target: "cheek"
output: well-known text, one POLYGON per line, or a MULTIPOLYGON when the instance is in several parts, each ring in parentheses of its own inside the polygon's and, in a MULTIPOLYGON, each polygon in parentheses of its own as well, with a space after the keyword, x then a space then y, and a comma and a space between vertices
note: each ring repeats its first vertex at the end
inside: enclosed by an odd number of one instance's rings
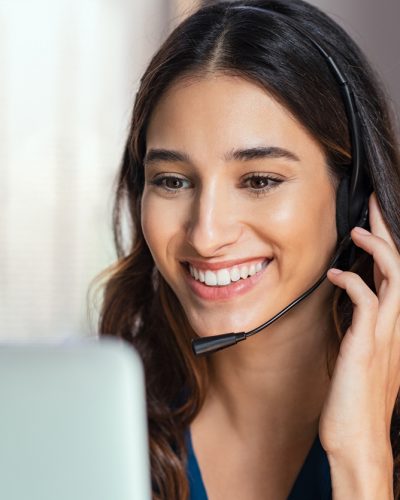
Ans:
POLYGON ((329 259, 334 249, 337 241, 334 192, 329 184, 321 183, 317 185, 310 184, 296 185, 286 197, 277 197, 273 207, 269 206, 265 216, 260 218, 258 222, 258 228, 259 232, 273 241, 275 253, 283 259, 286 265, 295 262, 299 265, 308 264, 309 261, 317 263, 329 259))
POLYGON ((164 235, 161 230, 162 227, 159 223, 158 214, 156 208, 150 202, 150 201, 144 193, 141 208, 141 224, 144 237, 156 264, 157 265, 159 259, 159 255, 163 246, 164 235))
POLYGON ((335 219, 335 205, 334 201, 330 196, 322 197, 313 197, 307 196, 303 193, 299 193, 286 199, 276 207, 270 218, 275 227, 280 227, 283 232, 294 235, 302 235, 316 233, 322 235, 325 233, 332 233, 336 226, 335 219))
POLYGON ((168 250, 175 237, 177 229, 176 224, 176 219, 170 211, 165 209, 164 205, 159 203, 155 198, 144 193, 141 205, 141 225, 144 237, 157 267, 162 271, 167 268, 168 250))
POLYGON ((266 231, 272 230, 276 235, 278 240, 282 237, 290 236, 292 238, 301 233, 305 230, 309 229, 313 208, 306 201, 305 191, 295 185, 292 189, 288 190, 282 195, 267 201, 265 207, 261 208, 260 213, 261 217, 256 220, 259 227, 264 227, 266 231))

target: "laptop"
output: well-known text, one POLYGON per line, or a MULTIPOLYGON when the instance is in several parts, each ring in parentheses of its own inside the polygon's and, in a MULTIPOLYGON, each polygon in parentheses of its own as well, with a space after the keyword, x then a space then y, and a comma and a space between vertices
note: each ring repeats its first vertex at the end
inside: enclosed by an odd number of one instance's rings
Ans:
POLYGON ((136 351, 125 342, 109 337, 92 339, 24 344, 0 343, 0 498, 7 500, 151 500, 151 489, 143 365, 136 351))

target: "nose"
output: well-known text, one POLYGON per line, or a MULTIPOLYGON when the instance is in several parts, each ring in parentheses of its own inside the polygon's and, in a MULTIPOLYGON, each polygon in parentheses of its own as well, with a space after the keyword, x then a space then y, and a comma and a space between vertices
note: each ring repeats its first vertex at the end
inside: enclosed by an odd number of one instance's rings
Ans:
POLYGON ((216 256, 224 252, 226 248, 238 241, 242 230, 242 226, 238 215, 237 204, 232 193, 216 182, 214 185, 202 188, 194 198, 192 208, 190 215, 190 219, 187 223, 187 241, 194 248, 198 255, 205 257, 211 257, 216 256))

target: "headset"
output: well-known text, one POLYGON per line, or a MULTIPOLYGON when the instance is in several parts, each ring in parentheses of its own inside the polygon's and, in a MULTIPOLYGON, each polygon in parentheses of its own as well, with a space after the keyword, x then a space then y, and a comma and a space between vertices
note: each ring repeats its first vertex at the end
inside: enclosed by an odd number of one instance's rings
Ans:
POLYGON ((353 227, 357 226, 369 228, 368 213, 368 205, 369 197, 373 190, 371 181, 365 167, 363 167, 365 159, 365 152, 361 132, 361 125, 354 94, 347 80, 336 62, 322 46, 303 29, 289 21, 287 16, 273 10, 252 6, 239 6, 231 6, 231 10, 240 10, 251 11, 283 18, 295 30, 308 39, 325 60, 340 89, 347 117, 351 144, 351 172, 341 177, 336 196, 336 220, 338 236, 338 243, 335 254, 323 275, 306 291, 269 320, 256 328, 247 332, 227 333, 219 335, 192 339, 192 349, 195 355, 205 355, 231 346, 263 330, 290 310, 316 290, 325 279, 327 271, 341 259, 341 268, 349 269, 355 260, 357 248, 351 240, 350 232, 353 227))

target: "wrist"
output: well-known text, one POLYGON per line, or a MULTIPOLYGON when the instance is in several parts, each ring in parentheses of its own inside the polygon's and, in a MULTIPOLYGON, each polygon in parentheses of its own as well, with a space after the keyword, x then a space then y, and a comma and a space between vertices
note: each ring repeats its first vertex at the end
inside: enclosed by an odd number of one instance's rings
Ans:
POLYGON ((393 457, 390 449, 390 453, 386 451, 378 452, 371 454, 364 453, 352 458, 328 456, 331 474, 333 500, 346 500, 349 498, 356 500, 375 500, 378 498, 381 500, 393 500, 393 457))

